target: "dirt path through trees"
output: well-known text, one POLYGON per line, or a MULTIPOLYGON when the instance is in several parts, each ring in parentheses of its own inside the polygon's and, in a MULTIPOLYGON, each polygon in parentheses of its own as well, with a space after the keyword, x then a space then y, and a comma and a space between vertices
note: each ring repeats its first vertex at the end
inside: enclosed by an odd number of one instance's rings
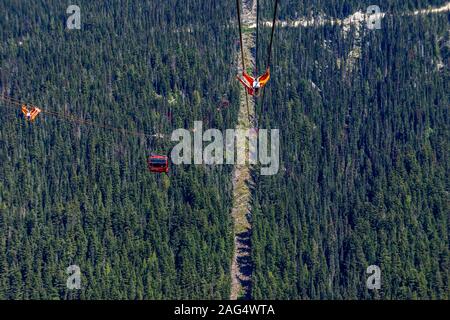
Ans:
MULTIPOLYGON (((253 183, 251 175, 251 168, 248 162, 244 165, 236 165, 233 174, 233 202, 232 215, 234 223, 234 251, 231 269, 232 284, 230 298, 232 300, 243 299, 247 299, 251 297, 251 277, 253 268, 252 264, 251 255, 251 187, 253 183)), ((256 1, 248 0, 243 0, 242 16, 243 42, 245 62, 246 68, 253 68, 255 60, 251 52, 255 45, 255 36, 253 32, 248 30, 248 26, 256 20, 256 9, 255 5, 256 1)), ((254 119, 255 109, 253 98, 248 97, 248 110, 247 107, 247 99, 244 87, 241 87, 240 102, 240 107, 238 119, 237 129, 249 129, 255 126, 250 119, 254 119)), ((240 51, 235 58, 238 59, 238 65, 242 68, 241 56, 240 51)), ((246 142, 246 154, 248 154, 248 142, 246 142)), ((240 145, 238 150, 242 150, 240 145)))

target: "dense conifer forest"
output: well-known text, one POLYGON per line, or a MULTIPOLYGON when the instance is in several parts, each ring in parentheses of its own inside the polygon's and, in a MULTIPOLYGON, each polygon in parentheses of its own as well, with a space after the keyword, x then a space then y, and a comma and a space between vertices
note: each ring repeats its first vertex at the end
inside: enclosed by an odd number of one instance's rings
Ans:
MULTIPOLYGON (((382 30, 365 30, 362 36, 360 60, 352 61, 348 57, 355 43, 355 29, 345 37, 340 26, 299 29, 292 28, 280 29, 275 47, 273 83, 267 88, 263 127, 281 128, 282 163, 280 175, 264 178, 255 173, 253 246, 254 272, 253 297, 268 299, 449 299, 449 208, 448 204, 449 144, 449 59, 450 37, 449 18, 448 14, 408 17, 391 16, 382 21, 382 30), (366 267, 377 264, 382 269, 382 289, 377 292, 366 290, 366 267)), ((349 13, 366 8, 350 1, 323 2, 322 6, 316 4, 320 1, 309 1, 316 12, 323 11, 343 19, 349 13)), ((389 5, 382 5, 398 11, 417 7, 417 3, 389 1, 389 5)), ((284 4, 284 13, 293 12, 298 1, 289 1, 293 7, 284 4)), ((443 3, 421 1, 419 8, 443 3)))
MULTIPOLYGON (((0 2, 0 93, 56 111, 110 126, 143 132, 156 137, 133 136, 91 126, 82 126, 43 114, 34 124, 25 122, 18 111, 0 106, 0 299, 228 299, 230 292, 230 265, 233 251, 232 190, 232 166, 173 165, 169 175, 155 175, 147 171, 147 157, 152 153, 169 154, 173 143, 167 138, 175 128, 192 129, 194 121, 202 121, 207 128, 235 128, 239 109, 239 85, 235 78, 237 71, 238 34, 234 1, 167 0, 113 1, 75 0, 81 9, 82 30, 65 30, 67 3, 59 1, 4 0, 0 2), (82 290, 68 290, 66 268, 78 264, 82 275, 82 290)), ((280 128, 280 172, 275 176, 261 176, 255 169, 252 193, 252 299, 449 299, 449 110, 450 42, 449 13, 411 16, 400 14, 447 3, 439 0, 391 0, 380 3, 381 11, 392 13, 383 20, 381 30, 349 28, 348 33, 339 25, 277 29, 272 62, 272 79, 256 109, 262 116, 261 128, 280 128), (366 267, 377 264, 382 270, 382 290, 372 291, 366 289, 366 267)), ((339 0, 281 0, 279 18, 288 21, 320 15, 343 19, 359 10, 364 11, 373 1, 339 0)), ((263 0, 261 13, 264 20, 270 20, 274 1, 263 0)), ((265 57, 270 28, 261 28, 261 56, 265 57)))
MULTIPOLYGON (((229 293, 229 262, 231 258, 230 167, 173 167, 172 174, 158 176, 147 171, 146 157, 153 153, 170 153, 171 141, 123 135, 119 133, 73 124, 44 115, 31 126, 20 115, 2 107, 0 136, 0 299, 99 298, 103 299, 226 298, 229 293), (81 266, 83 290, 69 292, 66 287, 68 265, 81 266)), ((234 75, 230 67, 234 62, 233 32, 224 32, 232 17, 232 7, 213 2, 180 1, 80 1, 83 30, 65 30, 66 4, 59 1, 8 1, 0 2, 0 67, 2 92, 53 111, 64 112, 96 122, 153 134, 169 134, 176 128, 193 128, 193 120, 202 120, 212 127, 227 128, 236 120, 238 86, 229 86, 234 75), (219 112, 217 108, 224 99, 235 103, 219 112)))

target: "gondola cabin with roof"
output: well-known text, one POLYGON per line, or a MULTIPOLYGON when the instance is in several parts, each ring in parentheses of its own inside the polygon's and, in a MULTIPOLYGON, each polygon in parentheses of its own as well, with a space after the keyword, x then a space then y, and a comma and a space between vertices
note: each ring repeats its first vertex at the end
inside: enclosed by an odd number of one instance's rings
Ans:
POLYGON ((148 168, 150 172, 159 173, 168 173, 169 171, 169 163, 168 158, 167 156, 153 155, 148 158, 148 168))

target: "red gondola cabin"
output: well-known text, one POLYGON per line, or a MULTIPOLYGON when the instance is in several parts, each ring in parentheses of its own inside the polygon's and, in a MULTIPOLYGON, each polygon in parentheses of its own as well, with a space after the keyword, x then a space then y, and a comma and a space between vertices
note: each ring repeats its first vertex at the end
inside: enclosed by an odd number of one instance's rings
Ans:
POLYGON ((169 166, 168 157, 166 156, 162 156, 154 155, 149 157, 148 162, 148 167, 151 172, 160 173, 168 173, 169 171, 169 166))

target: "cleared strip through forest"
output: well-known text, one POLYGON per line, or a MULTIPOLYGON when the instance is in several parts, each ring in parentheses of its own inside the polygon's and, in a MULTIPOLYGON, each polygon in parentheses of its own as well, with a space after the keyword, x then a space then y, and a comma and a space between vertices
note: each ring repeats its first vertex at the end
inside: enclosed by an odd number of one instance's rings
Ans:
MULTIPOLYGON (((232 215, 234 223, 234 247, 233 258, 231 268, 231 288, 230 299, 233 300, 251 298, 251 277, 253 268, 251 257, 251 187, 253 183, 251 173, 251 168, 247 160, 245 165, 236 165, 233 174, 233 202, 232 215)), ((255 119, 255 107, 253 97, 248 97, 248 109, 247 106, 247 99, 245 89, 241 85, 240 100, 240 107, 238 119, 237 129, 249 129, 255 126, 251 119, 255 119)), ((245 63, 246 67, 255 65, 255 60, 251 52, 255 45, 255 37, 253 33, 243 31, 243 46, 245 63)), ((246 30, 248 26, 256 20, 255 1, 249 0, 243 0, 242 17, 243 29, 246 30)), ((241 64, 241 56, 239 52, 236 56, 239 67, 241 64)), ((248 151, 248 139, 245 147, 248 151)), ((238 150, 242 150, 243 146, 239 146, 238 150)))

